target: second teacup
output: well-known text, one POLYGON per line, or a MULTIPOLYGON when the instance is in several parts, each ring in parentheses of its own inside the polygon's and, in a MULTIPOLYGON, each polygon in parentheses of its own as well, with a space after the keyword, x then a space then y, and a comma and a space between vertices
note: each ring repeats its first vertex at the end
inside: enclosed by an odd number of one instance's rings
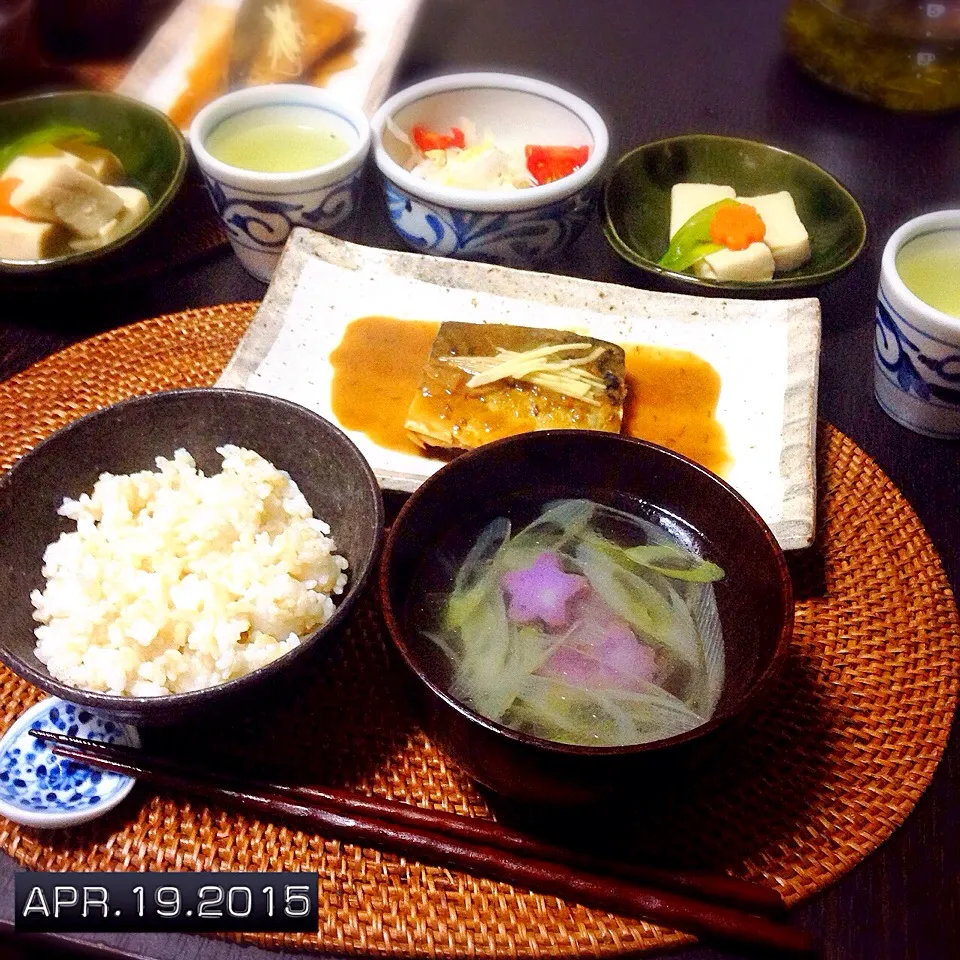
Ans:
POLYGON ((197 114, 188 136, 211 197, 227 229, 230 243, 246 269, 257 279, 269 282, 292 227, 302 226, 322 232, 334 231, 352 218, 359 205, 363 164, 370 147, 370 126, 362 110, 343 103, 323 91, 306 85, 274 84, 234 91, 214 101, 197 114))
POLYGON ((875 325, 875 394, 880 405, 894 420, 918 433, 942 439, 960 439, 960 311, 955 304, 960 257, 960 210, 946 210, 918 217, 901 226, 889 239, 883 254, 875 325))

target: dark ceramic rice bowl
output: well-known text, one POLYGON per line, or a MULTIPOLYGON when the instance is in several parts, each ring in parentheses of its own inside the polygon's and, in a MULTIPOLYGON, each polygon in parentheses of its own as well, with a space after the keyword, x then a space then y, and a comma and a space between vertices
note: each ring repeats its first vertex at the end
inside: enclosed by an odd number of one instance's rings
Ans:
POLYGON ((0 602, 5 612, 5 627, 0 643, 0 657, 12 670, 53 695, 136 724, 165 724, 196 716, 220 717, 227 707, 288 682, 303 659, 332 648, 366 586, 379 553, 383 526, 383 506, 378 484, 363 455, 339 429, 307 409, 278 398, 238 390, 196 389, 159 393, 122 402, 74 421, 32 449, 0 481, 0 541, 5 545, 0 574, 0 602), (204 473, 219 472, 221 460, 215 447, 230 443, 254 450, 293 478, 317 516, 329 523, 339 553, 348 559, 348 584, 331 619, 284 656, 240 678, 202 690, 155 697, 118 696, 76 689, 53 678, 36 656, 31 590, 43 587, 42 558, 46 546, 75 525, 56 513, 64 498, 90 491, 102 472, 124 474, 155 467, 156 456, 171 456, 178 447, 188 449, 204 473))

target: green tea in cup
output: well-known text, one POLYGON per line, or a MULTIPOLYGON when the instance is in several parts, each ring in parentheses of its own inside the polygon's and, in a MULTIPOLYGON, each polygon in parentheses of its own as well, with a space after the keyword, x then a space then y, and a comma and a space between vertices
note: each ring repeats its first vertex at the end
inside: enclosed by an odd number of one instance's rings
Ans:
POLYGON ((241 169, 269 173, 287 173, 325 166, 345 154, 356 135, 353 127, 346 120, 319 109, 299 104, 283 104, 251 108, 226 118, 209 133, 204 144, 208 152, 217 160, 241 169))
POLYGON ((875 322, 874 357, 874 391, 879 404, 892 419, 915 432, 940 439, 960 439, 960 369, 957 362, 960 355, 960 209, 936 211, 912 219, 895 230, 883 249, 875 322))
POLYGON ((947 315, 960 319, 960 230, 949 229, 925 233, 908 240, 897 252, 895 263, 897 272, 908 289, 923 302, 947 315))

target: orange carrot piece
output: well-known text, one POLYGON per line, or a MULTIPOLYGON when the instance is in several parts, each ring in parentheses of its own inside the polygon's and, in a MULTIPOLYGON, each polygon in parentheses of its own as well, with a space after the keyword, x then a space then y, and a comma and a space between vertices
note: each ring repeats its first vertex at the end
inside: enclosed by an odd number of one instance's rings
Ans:
POLYGON ((0 181, 0 216, 5 216, 22 217, 22 214, 12 207, 10 199, 15 189, 23 182, 17 178, 10 177, 0 181))
POLYGON ((732 250, 741 250, 747 248, 751 243, 763 240, 766 230, 765 224, 754 207, 743 203, 737 203, 718 208, 711 219, 709 227, 711 240, 732 250))

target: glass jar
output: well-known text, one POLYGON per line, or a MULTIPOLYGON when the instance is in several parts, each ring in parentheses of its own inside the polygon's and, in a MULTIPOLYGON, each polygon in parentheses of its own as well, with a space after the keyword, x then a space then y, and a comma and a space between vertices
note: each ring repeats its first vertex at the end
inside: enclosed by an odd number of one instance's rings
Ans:
POLYGON ((792 0, 785 16, 784 30, 787 49, 803 68, 829 86, 890 109, 909 111, 941 111, 960 108, 960 0, 942 0, 936 3, 907 0, 792 0))

